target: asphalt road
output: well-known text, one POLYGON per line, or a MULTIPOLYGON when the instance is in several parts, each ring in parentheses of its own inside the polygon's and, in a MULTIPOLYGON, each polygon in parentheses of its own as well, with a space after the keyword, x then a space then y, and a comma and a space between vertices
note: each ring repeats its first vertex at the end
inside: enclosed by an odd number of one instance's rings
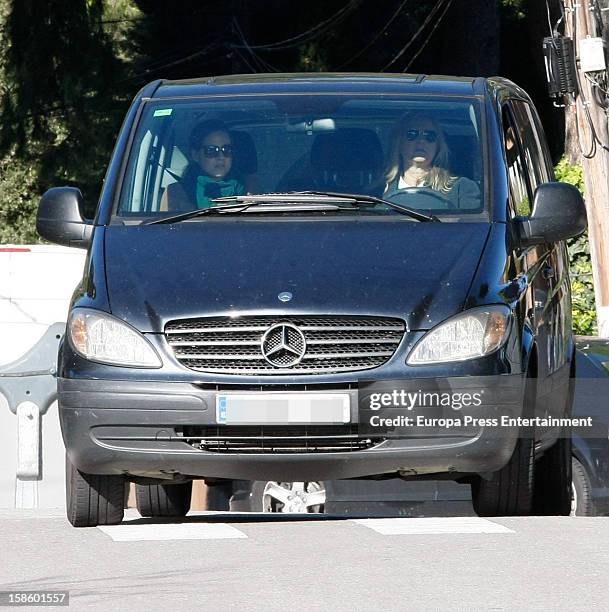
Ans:
POLYGON ((132 509, 121 526, 74 530, 59 512, 0 511, 0 590, 70 590, 70 607, 53 609, 153 611, 215 610, 538 610, 608 608, 607 581, 609 574, 609 518, 543 517, 480 519, 472 516, 366 519, 318 516, 198 513, 179 522, 143 519, 132 509))

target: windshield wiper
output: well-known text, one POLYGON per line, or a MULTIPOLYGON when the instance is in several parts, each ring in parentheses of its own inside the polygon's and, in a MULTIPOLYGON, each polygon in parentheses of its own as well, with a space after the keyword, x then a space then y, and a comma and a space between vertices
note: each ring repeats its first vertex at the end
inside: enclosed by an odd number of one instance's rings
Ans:
POLYGON ((150 221, 146 221, 141 225, 164 224, 177 222, 199 216, 218 213, 224 210, 230 211, 235 209, 238 213, 243 207, 242 203, 236 205, 232 205, 199 209, 192 210, 174 215, 167 216, 160 219, 155 219, 150 221))
POLYGON ((363 194, 356 194, 320 191, 302 191, 296 192, 290 195, 300 194, 305 195, 312 195, 334 197, 342 197, 353 200, 357 203, 368 203, 374 205, 382 204, 410 216, 415 219, 426 222, 442 222, 436 215, 429 215, 408 207, 374 196, 363 194))
POLYGON ((274 192, 258 194, 238 195, 226 196, 213 199, 212 201, 216 203, 225 203, 234 202, 239 203, 266 204, 270 203, 289 204, 301 204, 305 203, 316 204, 354 205, 358 197, 348 194, 333 193, 306 191, 293 191, 291 192, 274 192))
POLYGON ((144 222, 143 225, 175 223, 195 217, 208 215, 239 214, 248 210, 253 207, 262 212, 291 212, 353 210, 357 208, 355 200, 349 197, 330 197, 323 195, 310 195, 296 197, 273 193, 269 194, 234 196, 229 196, 212 200, 215 204, 228 202, 228 204, 201 209, 196 209, 162 218, 144 222))
POLYGON ((440 221, 436 217, 423 214, 417 211, 373 196, 327 192, 303 191, 301 192, 256 194, 252 195, 238 195, 216 198, 211 201, 222 205, 201 209, 197 209, 145 222, 144 225, 174 223, 200 216, 230 214, 239 214, 256 207, 257 212, 291 212, 352 210, 357 209, 359 204, 366 203, 375 205, 383 204, 410 216, 418 221, 440 221))
POLYGON ((414 209, 373 196, 362 194, 357 194, 323 191, 315 191, 307 190, 282 193, 270 193, 264 194, 228 196, 212 200, 216 202, 251 202, 255 203, 280 202, 311 202, 345 204, 356 205, 366 203, 374 205, 382 204, 420 221, 429 222, 440 222, 439 218, 434 215, 428 215, 414 209))

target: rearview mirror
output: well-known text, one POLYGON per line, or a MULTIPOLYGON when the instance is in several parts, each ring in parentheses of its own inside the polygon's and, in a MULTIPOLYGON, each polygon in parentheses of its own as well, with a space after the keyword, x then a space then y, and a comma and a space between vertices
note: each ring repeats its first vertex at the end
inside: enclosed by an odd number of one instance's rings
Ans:
POLYGON ((531 216, 519 221, 520 243, 524 246, 560 241, 577 236, 584 232, 587 226, 587 221, 585 205, 579 190, 570 184, 558 182, 540 184, 535 191, 531 216))
POLYGON ((313 119, 296 123, 287 124, 287 132, 311 133, 335 131, 336 127, 334 119, 330 118, 323 118, 319 119, 313 119))
POLYGON ((36 223, 36 229, 40 236, 54 243, 71 247, 88 248, 93 230, 93 224, 84 219, 81 212, 83 201, 82 194, 79 189, 71 187, 51 188, 43 194, 39 205, 36 223))

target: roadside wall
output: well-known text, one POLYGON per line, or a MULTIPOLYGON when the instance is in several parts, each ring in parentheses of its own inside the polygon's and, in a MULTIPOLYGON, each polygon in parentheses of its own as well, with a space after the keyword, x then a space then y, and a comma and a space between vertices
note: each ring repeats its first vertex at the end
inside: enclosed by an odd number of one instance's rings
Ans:
MULTIPOLYGON (((0 368, 24 355, 43 335, 51 324, 66 321, 71 296, 82 275, 86 252, 83 250, 51 245, 0 245, 0 368)), ((64 506, 64 450, 57 414, 57 405, 55 401, 41 420, 42 480, 26 483, 31 493, 32 505, 42 508, 52 508, 64 506)), ((5 397, 0 392, 0 501, 0 508, 14 508, 16 503, 17 433, 17 417, 10 411, 5 397)))

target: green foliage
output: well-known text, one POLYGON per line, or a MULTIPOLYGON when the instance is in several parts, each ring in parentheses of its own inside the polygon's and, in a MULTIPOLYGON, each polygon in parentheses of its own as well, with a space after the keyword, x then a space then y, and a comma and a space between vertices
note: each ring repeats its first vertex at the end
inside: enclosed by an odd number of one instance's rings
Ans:
POLYGON ((328 65, 322 49, 318 45, 311 43, 312 44, 305 45, 300 54, 298 65, 298 69, 304 72, 322 72, 328 69, 328 65))
POLYGON ((518 20, 522 20, 526 18, 525 5, 525 0, 502 0, 501 7, 505 12, 509 14, 514 18, 518 20))
POLYGON ((36 243, 39 239, 35 229, 35 219, 38 199, 37 186, 37 177, 39 170, 39 165, 33 160, 24 160, 18 157, 13 149, 0 160, 0 244, 7 243, 36 243))
POLYGON ((597 335, 596 312, 594 294, 594 289, 588 239, 587 233, 574 240, 570 241, 568 248, 569 252, 572 295, 573 326, 575 333, 585 335, 597 335))
MULTIPOLYGON (((596 335, 597 329, 593 279, 588 236, 587 233, 568 242, 572 296, 573 326, 575 333, 585 335, 596 335)), ((577 187, 584 194, 584 187, 583 168, 579 165, 572 165, 563 157, 555 168, 556 178, 561 181, 569 183, 577 187)))
MULTIPOLYGON (((35 216, 36 179, 39 168, 35 161, 22 159, 16 152, 16 147, 12 146, 4 155, 0 155, 0 243, 13 243, 34 242, 38 239, 34 228, 35 216)), ((0 0, 0 46, 5 50, 8 45, 8 37, 6 31, 5 24, 10 11, 11 3, 7 0, 0 0)), ((7 59, 3 53, 0 57, 0 97, 6 98, 10 90, 10 86, 6 79, 7 59)))
MULTIPOLYGON (((123 38, 124 26, 112 28, 112 36, 104 30, 104 2, 100 0, 51 0, 41 3, 31 0, 0 0, 0 43, 4 51, 0 63, 0 242, 38 241, 34 226, 35 213, 40 196, 50 186, 67 185, 78 186, 83 191, 86 216, 92 216, 117 129, 124 114, 127 98, 121 91, 123 65, 115 48, 123 38)), ((122 5, 125 11, 126 2, 112 4, 114 17, 122 5)))
POLYGON ((528 197, 524 197, 521 201, 516 204, 516 211, 519 216, 526 216, 530 215, 531 211, 530 201, 528 197))
POLYGON ((584 180, 583 169, 581 165, 570 164, 564 156, 555 167, 555 172, 557 180, 571 184, 578 188, 583 195, 584 193, 584 180))

